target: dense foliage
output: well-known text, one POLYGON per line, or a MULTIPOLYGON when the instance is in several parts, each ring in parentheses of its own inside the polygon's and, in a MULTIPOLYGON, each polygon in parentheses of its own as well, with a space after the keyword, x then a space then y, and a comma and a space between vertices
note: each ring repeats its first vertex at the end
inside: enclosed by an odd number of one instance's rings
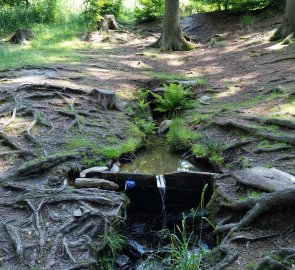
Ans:
POLYGON ((98 27, 98 23, 100 20, 101 16, 108 14, 112 14, 113 15, 118 16, 121 10, 123 0, 84 0, 84 4, 85 8, 84 10, 85 20, 87 24, 88 29, 94 29, 98 27))
POLYGON ((24 27, 27 28, 34 24, 42 24, 60 22, 64 22, 71 16, 71 12, 66 8, 65 1, 61 0, 39 0, 27 2, 28 1, 15 1, 0 0, 0 4, 2 1, 2 5, 0 7, 0 33, 6 33, 13 32, 15 29, 24 27))
POLYGON ((164 12, 164 8, 165 2, 164 0, 138 0, 138 4, 135 8, 134 10, 134 14, 138 21, 150 21, 154 20, 159 17, 163 16, 164 12))

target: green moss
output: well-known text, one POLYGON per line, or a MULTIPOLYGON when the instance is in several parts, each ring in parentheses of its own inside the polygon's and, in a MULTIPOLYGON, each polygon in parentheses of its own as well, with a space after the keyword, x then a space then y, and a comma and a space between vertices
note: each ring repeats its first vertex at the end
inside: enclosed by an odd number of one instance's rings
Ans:
POLYGON ((250 198, 259 198, 262 194, 262 192, 258 191, 253 191, 251 192, 246 195, 241 196, 238 198, 240 201, 244 201, 250 198))

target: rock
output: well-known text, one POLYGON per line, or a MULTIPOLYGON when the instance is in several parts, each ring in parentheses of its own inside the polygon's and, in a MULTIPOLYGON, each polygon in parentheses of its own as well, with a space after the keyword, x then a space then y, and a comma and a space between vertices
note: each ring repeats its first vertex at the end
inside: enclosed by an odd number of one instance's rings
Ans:
POLYGON ((119 190, 119 186, 115 183, 114 182, 102 179, 94 178, 77 178, 75 181, 75 187, 78 188, 97 188, 105 190, 115 191, 119 190))
POLYGON ((136 241, 129 239, 126 248, 126 254, 135 259, 137 259, 142 258, 148 251, 145 247, 136 241))
POLYGON ((290 188, 295 188, 295 177, 292 175, 274 168, 269 169, 261 167, 254 167, 254 168, 233 172, 232 175, 238 182, 245 185, 254 187, 269 192, 278 191, 290 188))
POLYGON ((135 266, 135 269, 138 270, 156 270, 154 269, 161 270, 168 269, 170 268, 166 268, 156 257, 157 256, 151 256, 146 259, 147 260, 137 262, 135 266))
POLYGON ((96 173, 103 172, 109 170, 109 168, 107 167, 94 167, 84 170, 80 173, 80 177, 83 178, 87 176, 87 174, 92 173, 96 173))
POLYGON ((172 120, 165 120, 163 121, 162 121, 158 129, 158 134, 161 135, 165 134, 170 128, 172 124, 172 120))
POLYGON ((74 217, 81 217, 83 213, 82 212, 80 208, 76 209, 74 211, 74 217))
POLYGON ((144 234, 146 226, 146 224, 144 223, 134 223, 133 225, 132 223, 131 229, 131 233, 135 234, 140 235, 144 234))
POLYGON ((128 269, 128 267, 131 263, 131 261, 129 257, 125 255, 122 255, 118 257, 115 262, 116 262, 116 266, 121 270, 126 269, 128 269))
POLYGON ((204 95, 197 100, 199 100, 201 104, 205 105, 209 105, 208 101, 212 98, 211 97, 206 95, 204 95))
POLYGON ((159 87, 154 89, 150 92, 157 94, 161 96, 163 96, 165 92, 165 87, 159 87))
POLYGON ((116 161, 118 162, 114 162, 110 171, 116 173, 120 171, 120 162, 116 161))

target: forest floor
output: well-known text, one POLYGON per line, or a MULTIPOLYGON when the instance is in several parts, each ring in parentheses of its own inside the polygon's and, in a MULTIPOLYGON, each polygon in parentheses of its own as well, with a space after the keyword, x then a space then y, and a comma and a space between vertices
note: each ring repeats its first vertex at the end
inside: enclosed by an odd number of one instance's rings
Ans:
MULTIPOLYGON (((116 38, 116 42, 103 43, 95 48, 76 49, 76 53, 82 58, 74 62, 58 63, 44 67, 33 64, 17 69, 8 69, 0 71, 0 88, 1 92, 0 109, 2 117, 0 167, 3 179, 16 178, 25 173, 31 177, 25 184, 49 186, 61 185, 62 175, 66 173, 57 169, 45 177, 39 174, 32 176, 31 170, 44 165, 40 160, 59 154, 63 161, 74 158, 82 151, 87 152, 82 158, 85 167, 94 165, 100 161, 100 155, 106 155, 111 158, 117 154, 135 150, 142 139, 142 134, 134 126, 127 113, 118 111, 106 111, 96 107, 90 94, 91 90, 95 88, 109 89, 115 91, 120 99, 132 103, 139 88, 153 89, 164 83, 175 79, 184 80, 199 78, 206 82, 193 88, 197 105, 194 109, 186 113, 184 117, 189 127, 208 136, 225 145, 247 140, 250 142, 225 153, 226 161, 229 166, 225 171, 248 167, 260 166, 268 168, 274 167, 295 175, 294 129, 265 123, 264 117, 274 117, 293 121, 295 114, 295 46, 287 46, 276 43, 271 43, 267 39, 280 21, 280 17, 275 24, 273 19, 259 20, 252 27, 243 27, 238 17, 234 16, 230 19, 219 16, 203 18, 187 17, 183 23, 186 32, 200 42, 194 51, 184 52, 160 53, 157 49, 145 48, 159 36, 159 28, 153 24, 139 25, 131 35, 127 34, 116 38), (203 95, 209 96, 208 106, 197 102, 203 95), (271 134, 277 138, 288 138, 271 140, 261 133, 271 134), (215 34, 221 35, 221 40, 209 40, 215 34), (30 156, 36 157, 32 168, 27 160, 31 160, 30 156), (264 151, 278 147, 277 151, 264 151), (15 108, 17 116, 11 117, 15 108)), ((271 252, 277 244, 282 247, 294 247, 295 243, 294 225, 294 209, 281 208, 273 212, 261 215, 259 219, 245 235, 251 237, 274 234, 276 236, 251 242, 232 243, 239 252, 239 258, 228 269, 253 269, 259 258, 271 252)), ((253 190, 238 185, 233 177, 229 176, 218 181, 216 185, 230 197, 238 200, 243 196, 248 196, 253 190)), ((18 238, 10 225, 5 225, 11 232, 13 241, 18 238)), ((53 251, 48 253, 49 262, 53 260, 53 251)), ((47 264, 39 259, 34 264, 47 264)), ((53 163, 60 163, 61 159, 54 159, 53 163)), ((58 267, 64 267, 70 263, 65 262, 58 267)), ((39 212, 32 207, 28 204, 34 213, 39 212)), ((70 234, 63 242, 70 241, 70 234)), ((117 198, 118 206, 123 199, 117 198)), ((2 214, 8 216, 7 208, 2 214)), ((53 213, 60 211, 65 209, 55 209, 53 213)), ((75 160, 73 167, 80 162, 75 160)), ((14 193, 8 196, 11 201, 14 193)), ((39 231, 37 217, 36 226, 39 231)), ((56 228, 52 235, 60 229, 56 228)), ((34 257, 34 251, 29 256, 34 257)))

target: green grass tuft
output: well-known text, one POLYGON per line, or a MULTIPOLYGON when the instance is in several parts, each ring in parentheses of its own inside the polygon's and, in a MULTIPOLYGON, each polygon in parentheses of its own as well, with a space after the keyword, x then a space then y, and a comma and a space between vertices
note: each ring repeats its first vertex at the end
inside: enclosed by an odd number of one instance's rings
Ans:
POLYGON ((192 145, 194 140, 200 139, 201 135, 190 130, 186 128, 185 124, 181 118, 174 118, 173 122, 167 135, 167 144, 170 151, 175 152, 182 152, 188 150, 192 145))

